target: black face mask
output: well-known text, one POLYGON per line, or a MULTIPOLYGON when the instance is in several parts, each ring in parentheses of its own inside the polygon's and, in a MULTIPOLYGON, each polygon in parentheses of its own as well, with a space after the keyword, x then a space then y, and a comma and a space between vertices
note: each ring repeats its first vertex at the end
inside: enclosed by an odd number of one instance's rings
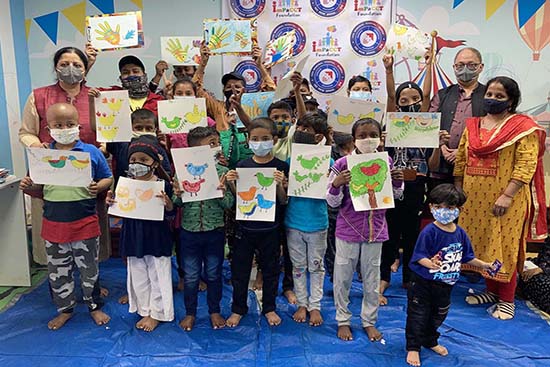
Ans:
POLYGON ((228 101, 231 96, 233 95, 233 91, 231 90, 224 90, 223 93, 227 101, 228 101))
POLYGON ((420 112, 422 106, 422 102, 420 101, 418 102, 410 105, 404 106, 398 106, 400 111, 403 112, 412 112, 417 113, 415 112, 420 112))
POLYGON ((296 130, 294 134, 293 139, 294 143, 305 144, 309 144, 311 145, 316 144, 315 135, 307 132, 296 130))

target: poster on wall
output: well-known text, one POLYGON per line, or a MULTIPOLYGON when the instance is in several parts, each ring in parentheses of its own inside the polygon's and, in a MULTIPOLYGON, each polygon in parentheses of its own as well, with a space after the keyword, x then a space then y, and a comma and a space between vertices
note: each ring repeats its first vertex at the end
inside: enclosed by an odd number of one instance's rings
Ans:
POLYGON ((87 16, 86 20, 87 38, 93 47, 101 51, 143 47, 144 43, 143 30, 143 25, 141 11, 121 13, 105 14, 93 16, 87 16))

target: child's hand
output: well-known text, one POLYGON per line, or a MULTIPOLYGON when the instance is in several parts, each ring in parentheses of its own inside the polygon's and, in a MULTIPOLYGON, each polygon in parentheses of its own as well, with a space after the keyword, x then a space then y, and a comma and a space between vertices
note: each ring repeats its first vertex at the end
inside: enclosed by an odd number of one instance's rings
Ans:
POLYGON ((241 108, 241 103, 242 93, 233 86, 232 87, 232 94, 230 98, 229 99, 230 104, 232 109, 236 109, 241 108))
POLYGON ((523 281, 528 282, 533 276, 544 273, 543 272, 543 270, 539 267, 531 269, 530 269, 523 272, 521 276, 523 280, 523 281))
POLYGON ((262 49, 256 44, 255 44, 252 49, 252 58, 257 65, 261 64, 262 62, 262 49))
POLYGON ((159 133, 157 137, 158 140, 160 145, 166 150, 168 150, 168 137, 167 135, 163 133, 159 133))
POLYGON ((88 92, 88 95, 91 97, 97 98, 100 97, 101 93, 98 88, 90 88, 88 92))
POLYGON ((448 131, 444 130, 440 130, 439 135, 439 146, 446 145, 447 145, 450 139, 450 135, 448 131))
POLYGON ((383 56, 383 62, 384 66, 387 71, 393 71, 393 67, 394 61, 393 55, 389 54, 387 54, 383 56))
POLYGON ((174 99, 173 94, 174 75, 172 74, 171 73, 170 78, 166 78, 166 76, 164 76, 164 85, 163 92, 166 98, 169 99, 174 99))
POLYGON ((484 262, 480 260, 481 262, 481 268, 488 271, 494 271, 495 269, 495 268, 492 263, 490 263, 484 262))
POLYGON ((293 88, 295 92, 296 93, 300 93, 300 89, 303 79, 302 75, 298 72, 296 71, 291 75, 290 80, 293 84, 293 88))
POLYGON ((172 181, 172 185, 174 193, 177 197, 181 197, 182 193, 183 193, 181 189, 177 178, 175 176, 174 179, 172 181))
POLYGON ((207 64, 210 56, 211 54, 211 52, 208 46, 204 40, 201 44, 200 53, 201 58, 200 61, 201 66, 206 67, 207 64))
POLYGON ((90 194, 90 195, 95 196, 98 194, 99 188, 98 183, 94 181, 92 181, 90 185, 89 185, 87 189, 90 194))
POLYGON ((225 176, 226 177, 226 181, 231 182, 236 182, 234 181, 238 180, 238 174, 236 170, 231 170, 227 172, 225 176))
POLYGON ((29 176, 25 176, 20 182, 19 189, 23 191, 28 190, 32 188, 34 184, 32 180, 29 176))
POLYGON ((285 180, 285 176, 284 172, 276 170, 274 173, 274 178, 278 186, 279 185, 283 185, 285 180))
POLYGON ((111 206, 115 204, 116 203, 115 196, 115 195, 110 189, 107 193, 106 200, 106 204, 109 206, 111 206))
POLYGON ((403 181, 404 179, 404 177, 403 170, 399 169, 392 169, 391 172, 391 176, 392 180, 399 181, 403 181))
POLYGON ((165 72, 168 68, 168 66, 167 62, 163 60, 160 60, 156 63, 155 68, 156 72, 156 76, 161 77, 163 76, 165 72))
POLYGON ((159 194, 155 195, 158 198, 162 199, 164 207, 168 210, 171 210, 172 208, 172 201, 164 191, 161 191, 159 194))
POLYGON ((227 174, 225 174, 220 178, 220 182, 217 188, 219 190, 221 190, 223 195, 225 195, 226 191, 226 185, 227 177, 226 179, 227 174))
POLYGON ((427 65, 431 64, 433 56, 433 54, 430 48, 426 48, 427 51, 426 52, 424 55, 424 57, 426 65, 427 65))
POLYGON ((334 188, 338 188, 345 185, 349 184, 351 180, 351 175, 350 171, 346 169, 347 170, 342 171, 334 180, 332 184, 334 188))
POLYGON ((228 160, 227 159, 223 153, 223 151, 217 155, 217 157, 218 163, 223 166, 227 167, 229 164, 228 160))
POLYGON ((87 42, 85 46, 85 52, 88 59, 88 71, 94 63, 95 63, 98 52, 98 50, 92 46, 93 45, 89 42, 87 42))
POLYGON ((383 152, 385 148, 385 142, 387 135, 387 131, 383 131, 380 138, 380 143, 377 150, 381 152, 383 152))
POLYGON ((441 257, 439 254, 437 254, 431 258, 430 261, 430 262, 432 266, 430 268, 435 270, 439 270, 442 264, 441 257))

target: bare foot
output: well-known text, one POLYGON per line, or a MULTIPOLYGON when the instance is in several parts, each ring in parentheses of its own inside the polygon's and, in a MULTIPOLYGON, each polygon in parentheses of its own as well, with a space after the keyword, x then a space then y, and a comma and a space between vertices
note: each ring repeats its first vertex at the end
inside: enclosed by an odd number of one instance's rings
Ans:
POLYGON ((177 289, 177 291, 181 291, 180 292, 184 290, 184 281, 183 277, 181 277, 178 282, 177 289))
POLYGON ((412 366, 418 367, 421 366, 420 357, 419 352, 415 351, 408 351, 406 360, 409 365, 412 366))
POLYGON ((275 311, 272 311, 267 313, 266 312, 265 316, 269 325, 272 326, 276 326, 280 325, 282 321, 275 311))
POLYGON ((158 326, 159 322, 159 321, 149 316, 142 318, 138 324, 141 323, 140 327, 138 327, 138 328, 147 332, 151 332, 152 331, 158 326))
POLYGON ((438 344, 437 346, 430 348, 433 351, 438 354, 442 356, 447 356, 448 354, 448 352, 447 348, 443 346, 438 344))
POLYGON ((243 316, 235 313, 231 313, 233 314, 226 320, 226 326, 231 327, 231 328, 234 327, 238 326, 243 316))
POLYGON ((310 312, 310 320, 309 325, 312 326, 316 327, 322 325, 323 323, 323 319, 321 314, 319 310, 318 310, 315 309, 310 312))
POLYGON ((389 288, 390 284, 388 281, 382 280, 380 282, 379 290, 380 294, 382 294, 389 288))
POLYGON ((400 260, 398 259, 396 259, 393 264, 392 264, 390 268, 393 273, 397 272, 400 264, 400 260))
POLYGON ((204 281, 200 280, 199 285, 199 291, 202 292, 207 290, 207 285, 204 281))
POLYGON ((57 330, 63 326, 72 316, 72 313, 60 313, 53 319, 48 322, 48 328, 51 330, 57 330))
POLYGON ((373 326, 366 326, 368 327, 364 327, 365 332, 367 333, 368 337, 371 342, 380 341, 382 338, 382 334, 373 326))
POLYGON ((296 304, 297 302, 297 298, 293 290, 287 290, 283 293, 285 297, 286 297, 289 304, 296 304))
POLYGON ((121 304, 128 304, 129 301, 128 294, 126 294, 122 296, 118 299, 118 303, 121 304))
POLYGON ((353 340, 353 337, 350 326, 346 325, 340 325, 342 326, 338 326, 337 337, 344 341, 349 341, 353 340))
POLYGON ((100 296, 103 297, 107 297, 109 294, 109 290, 106 288, 101 287, 100 290, 100 296))
POLYGON ((379 304, 380 306, 384 306, 388 304, 388 300, 387 299, 384 295, 380 294, 379 293, 378 299, 379 297, 379 304))
POLYGON ((224 328, 226 324, 226 320, 218 313, 214 313, 210 315, 212 327, 214 329, 219 329, 224 328))
POLYGON ((192 330, 195 322, 195 316, 187 315, 179 324, 179 325, 183 330, 188 332, 192 330))
POLYGON ((307 313, 307 309, 305 307, 301 306, 300 306, 293 316, 294 321, 298 322, 299 323, 304 323, 306 320, 307 313))
POLYGON ((256 278, 253 284, 253 290, 262 290, 263 286, 263 278, 262 273, 261 271, 257 271, 256 278))
POLYGON ((92 311, 90 314, 95 323, 99 326, 107 324, 110 320, 110 316, 107 315, 107 314, 100 310, 94 310, 96 311, 92 311))

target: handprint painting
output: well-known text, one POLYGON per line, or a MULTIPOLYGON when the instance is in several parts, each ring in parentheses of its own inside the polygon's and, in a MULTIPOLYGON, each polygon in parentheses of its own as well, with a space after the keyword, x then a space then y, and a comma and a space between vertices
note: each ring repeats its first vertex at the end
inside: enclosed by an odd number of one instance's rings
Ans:
POLYGON ((293 48, 296 41, 295 30, 293 30, 276 39, 268 41, 266 45, 266 56, 264 61, 264 65, 268 68, 285 61, 289 59, 293 56, 293 48))
POLYGON ((106 14, 86 17, 87 35, 88 40, 96 49, 104 51, 109 50, 115 50, 125 48, 135 48, 144 46, 142 17, 140 11, 133 12, 106 14))
POLYGON ((200 45, 202 40, 200 36, 196 37, 171 36, 167 37, 161 37, 161 59, 172 65, 186 65, 197 66, 200 62, 200 45))
POLYGON ((375 153, 350 155, 346 157, 349 170, 351 174, 351 181, 349 184, 349 189, 355 211, 362 211, 395 208, 389 161, 387 152, 375 153))
POLYGON ((256 21, 248 19, 205 19, 203 23, 204 39, 213 54, 225 54, 248 55, 252 52, 252 44, 256 37, 256 21))

